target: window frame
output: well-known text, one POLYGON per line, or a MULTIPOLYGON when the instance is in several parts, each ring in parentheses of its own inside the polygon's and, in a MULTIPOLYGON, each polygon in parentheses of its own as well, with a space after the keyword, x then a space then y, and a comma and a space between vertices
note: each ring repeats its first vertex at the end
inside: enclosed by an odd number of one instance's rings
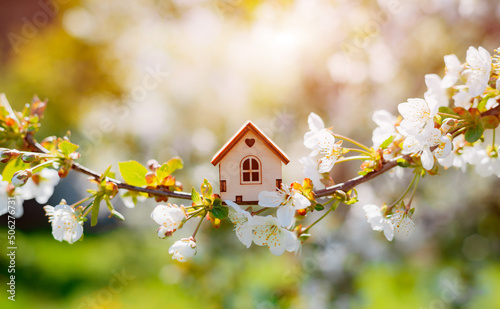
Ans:
POLYGON ((243 185, 251 185, 262 184, 262 164, 258 157, 250 155, 249 156, 245 156, 240 162, 240 184, 243 185), (258 172, 259 177, 259 181, 245 181, 243 180, 243 176, 245 172, 249 172, 250 174, 250 179, 253 179, 252 174, 256 172, 258 172), (258 169, 253 169, 252 166, 252 159, 256 160, 258 165, 258 169), (250 160, 249 163, 249 169, 244 170, 243 167, 244 163, 246 160, 250 160))

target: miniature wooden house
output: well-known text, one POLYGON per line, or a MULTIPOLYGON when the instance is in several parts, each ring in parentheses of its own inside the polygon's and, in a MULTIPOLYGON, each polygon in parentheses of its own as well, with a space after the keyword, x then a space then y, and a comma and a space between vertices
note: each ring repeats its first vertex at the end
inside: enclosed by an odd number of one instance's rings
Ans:
POLYGON ((243 126, 214 156, 211 162, 215 167, 219 163, 220 195, 222 200, 230 200, 240 204, 257 204, 258 200, 258 196, 261 191, 273 191, 277 188, 281 188, 282 178, 281 163, 288 164, 290 160, 261 130, 250 121, 247 121, 243 126))

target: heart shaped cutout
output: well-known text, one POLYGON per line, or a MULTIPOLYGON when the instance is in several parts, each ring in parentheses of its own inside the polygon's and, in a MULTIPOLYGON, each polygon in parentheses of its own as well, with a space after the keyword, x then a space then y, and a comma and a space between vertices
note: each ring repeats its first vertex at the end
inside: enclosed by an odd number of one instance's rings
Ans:
POLYGON ((246 140, 245 138, 245 142, 248 147, 252 147, 254 144, 255 143, 255 139, 251 138, 247 138, 246 140))

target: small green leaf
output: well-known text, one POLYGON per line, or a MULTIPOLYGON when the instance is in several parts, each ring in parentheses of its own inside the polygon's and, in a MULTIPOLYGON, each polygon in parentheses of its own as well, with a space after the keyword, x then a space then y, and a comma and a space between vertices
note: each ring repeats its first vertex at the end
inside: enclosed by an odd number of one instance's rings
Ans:
POLYGON ((108 177, 113 177, 111 176, 109 175, 114 173, 110 172, 110 171, 112 167, 111 164, 102 175, 103 178, 108 177))
POLYGON ((379 148, 384 149, 386 149, 393 141, 395 137, 396 136, 392 135, 384 141, 379 147, 379 148))
POLYGON ((228 215, 228 208, 225 206, 220 205, 218 206, 214 206, 212 209, 212 213, 214 216, 215 217, 221 220, 227 217, 228 215))
POLYGON ((481 138, 482 135, 484 131, 484 128, 482 122, 479 122, 476 127, 471 127, 466 131, 465 136, 466 141, 470 143, 473 143, 481 138))
POLYGON ((166 177, 170 175, 178 169, 182 169, 183 167, 183 162, 181 158, 177 157, 171 159, 166 163, 165 163, 159 167, 156 171, 156 174, 160 182, 166 177))
POLYGON ((324 206, 321 204, 318 203, 314 206, 315 210, 319 211, 324 210, 324 206))
POLYGON ((195 189, 194 186, 191 191, 191 195, 193 203, 197 205, 198 205, 202 204, 202 200, 199 194, 195 189))
POLYGON ((201 192, 204 198, 207 199, 211 198, 212 194, 212 187, 210 183, 209 183, 207 179, 204 179, 204 181, 202 185, 201 186, 201 192))
POLYGON ((405 168, 410 166, 410 163, 406 160, 402 158, 401 158, 397 160, 397 165, 401 167, 405 168))
POLYGON ((125 217, 120 213, 117 211, 113 209, 111 212, 111 215, 115 217, 121 221, 125 221, 125 217))
POLYGON ((487 110, 486 107, 488 100, 496 96, 497 95, 496 91, 494 91, 489 93, 485 96, 484 96, 478 104, 477 108, 480 112, 484 112, 487 110))
POLYGON ((183 162, 181 158, 179 157, 175 157, 171 159, 168 162, 169 165, 171 170, 170 173, 171 175, 175 170, 179 169, 182 169, 183 167, 183 162))
POLYGON ((481 121, 485 129, 494 129, 498 127, 499 125, 499 118, 496 116, 492 115, 488 115, 488 116, 481 117, 481 121))
POLYGON ((12 178, 15 172, 26 169, 30 167, 30 163, 24 163, 21 158, 22 157, 19 157, 14 160, 10 160, 6 165, 2 173, 2 179, 5 181, 10 181, 12 178))
POLYGON ((131 160, 131 161, 122 162, 118 162, 120 173, 127 184, 135 186, 146 186, 147 184, 145 177, 148 172, 147 168, 140 164, 139 162, 131 160))
MULTIPOLYGON (((439 108, 439 112, 442 113, 451 114, 456 115, 455 111, 451 108, 446 106, 442 106, 440 107, 439 108)), ((444 117, 446 117, 445 115, 444 117)))
POLYGON ((95 226, 97 224, 99 211, 100 205, 101 200, 102 202, 102 195, 99 194, 95 196, 92 207, 91 216, 91 226, 95 226))
POLYGON ((72 153, 76 151, 79 147, 79 146, 72 143, 66 140, 65 140, 58 144, 58 148, 62 154, 66 157, 67 157, 72 153))

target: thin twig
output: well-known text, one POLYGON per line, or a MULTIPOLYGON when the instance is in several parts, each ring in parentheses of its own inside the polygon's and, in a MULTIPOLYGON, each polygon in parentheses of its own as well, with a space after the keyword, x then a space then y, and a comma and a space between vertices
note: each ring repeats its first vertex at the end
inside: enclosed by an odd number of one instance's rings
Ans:
MULTIPOLYGON (((397 160, 403 157, 399 157, 387 161, 382 165, 381 169, 372 172, 365 175, 356 177, 343 183, 338 184, 319 190, 314 191, 316 197, 321 197, 331 195, 337 191, 341 190, 346 192, 360 184, 370 180, 380 175, 397 166, 397 160)), ((182 199, 191 200, 191 194, 187 192, 151 189, 139 187, 127 184, 115 179, 107 177, 107 180, 116 184, 118 188, 137 192, 141 192, 159 196, 165 196, 182 199)), ((87 175, 95 179, 99 179, 102 175, 88 168, 77 163, 73 162, 72 169, 79 172, 87 175)), ((38 152, 47 153, 51 152, 35 141, 31 134, 27 134, 25 139, 29 146, 38 152)), ((407 161, 411 158, 408 156, 404 156, 404 157, 407 161)))

